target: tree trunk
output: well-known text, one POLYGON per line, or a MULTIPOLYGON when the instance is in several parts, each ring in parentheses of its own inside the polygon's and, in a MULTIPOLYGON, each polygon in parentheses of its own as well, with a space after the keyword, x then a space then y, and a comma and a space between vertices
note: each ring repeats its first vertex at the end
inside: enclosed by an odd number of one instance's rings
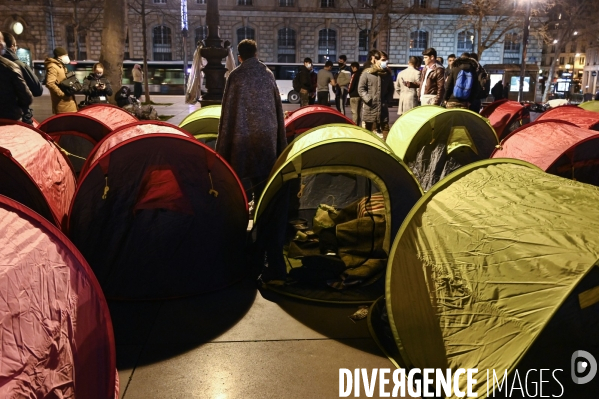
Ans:
POLYGON ((115 103, 114 95, 120 88, 122 84, 122 71, 126 30, 126 20, 127 0, 105 0, 104 5, 103 27, 101 38, 101 48, 100 61, 104 67, 104 74, 111 84, 113 89, 113 95, 110 99, 110 103, 115 103))
POLYGON ((150 103, 151 101, 149 89, 148 78, 148 67, 147 62, 148 58, 147 41, 147 28, 146 19, 145 4, 145 0, 141 0, 141 9, 142 29, 143 51, 143 77, 145 100, 146 103, 150 103))
POLYGON ((548 72, 548 76, 542 98, 542 103, 547 103, 548 99, 550 93, 551 85, 556 68, 559 58, 559 54, 561 53, 561 48, 566 39, 569 41, 570 37, 569 33, 571 29, 568 27, 561 31, 561 33, 558 38, 557 43, 555 43, 555 50, 553 54, 554 59, 552 63, 548 72))

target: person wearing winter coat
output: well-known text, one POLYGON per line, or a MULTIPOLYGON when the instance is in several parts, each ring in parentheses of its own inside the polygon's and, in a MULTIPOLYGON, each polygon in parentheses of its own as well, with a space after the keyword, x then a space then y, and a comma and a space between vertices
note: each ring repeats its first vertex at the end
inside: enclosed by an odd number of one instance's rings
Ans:
POLYGON ((304 58, 304 65, 299 67, 299 72, 301 85, 300 96, 300 106, 303 107, 308 105, 312 105, 315 103, 316 93, 316 74, 313 70, 313 64, 311 58, 304 58))
POLYGON ((52 103, 52 112, 55 114, 70 112, 77 112, 77 106, 73 93, 66 93, 61 90, 59 86, 59 83, 66 79, 67 70, 65 65, 71 63, 67 51, 61 47, 57 47, 54 51, 54 58, 47 58, 44 62, 46 73, 46 87, 49 89, 52 103))
POLYGON ((352 114, 352 120, 357 126, 361 126, 362 101, 358 92, 359 81, 363 71, 358 62, 352 62, 351 65, 352 74, 350 79, 349 88, 350 105, 352 114))
MULTIPOLYGON (((33 100, 33 96, 26 83, 18 66, 4 57, 0 57, 0 118, 4 119, 21 120, 23 113, 23 109, 29 109, 33 100)), ((6 46, 2 33, 0 33, 0 54, 5 54, 6 46)))
POLYGON ((85 78, 82 91, 86 96, 87 104, 108 103, 108 97, 112 95, 113 91, 110 83, 107 78, 103 74, 104 68, 102 64, 96 63, 93 67, 92 73, 85 78))
POLYGON ((399 96, 399 101, 397 114, 401 116, 404 113, 418 105, 418 98, 417 89, 408 87, 407 83, 419 83, 421 73, 419 72, 420 62, 419 57, 411 56, 408 63, 408 68, 405 69, 398 74, 395 85, 395 89, 399 96))
POLYGON ((418 95, 421 105, 440 105, 443 100, 445 92, 445 70, 443 66, 438 64, 436 60, 437 53, 434 48, 428 48, 422 52, 423 56, 423 62, 425 65, 421 72, 421 77, 419 83, 408 83, 408 88, 417 88, 418 95))
POLYGON ((448 76, 445 85, 445 94, 446 108, 450 109, 455 108, 468 109, 474 101, 479 100, 481 91, 477 75, 478 62, 464 54, 453 62, 453 66, 451 72, 448 76), (462 70, 466 73, 470 73, 472 77, 470 91, 468 98, 457 98, 454 93, 454 89, 458 81, 458 76, 462 70))
POLYGON ((140 98, 142 93, 143 71, 142 72, 141 67, 139 64, 135 64, 132 71, 132 75, 134 84, 134 95, 136 99, 140 98))
POLYGON ((367 130, 375 131, 380 129, 383 133, 384 140, 388 131, 388 114, 385 122, 385 117, 383 114, 383 103, 387 104, 393 97, 393 85, 392 78, 388 69, 382 61, 383 54, 380 51, 372 52, 370 63, 370 67, 364 70, 360 78, 358 88, 358 92, 363 102, 362 119, 367 130))
POLYGON ((503 85, 501 80, 494 85, 491 91, 492 96, 493 96, 495 101, 503 99, 503 85))

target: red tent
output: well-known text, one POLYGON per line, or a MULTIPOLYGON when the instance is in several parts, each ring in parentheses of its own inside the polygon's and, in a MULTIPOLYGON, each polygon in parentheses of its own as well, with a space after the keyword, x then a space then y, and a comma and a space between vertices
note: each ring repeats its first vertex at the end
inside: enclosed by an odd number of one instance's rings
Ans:
POLYGON ((78 111, 78 113, 90 116, 101 121, 113 130, 125 125, 133 123, 138 121, 138 119, 130 113, 119 107, 109 104, 93 104, 85 107, 78 111))
POLYGON ((68 239, 54 226, 34 212, 21 204, 4 196, 0 196, 0 252, 2 299, 0 303, 2 318, 2 350, 0 354, 0 398, 65 398, 114 399, 118 394, 114 335, 109 312, 104 296, 94 275, 83 257, 68 239))
POLYGON ((315 127, 328 124, 338 123, 355 125, 352 120, 331 107, 314 105, 303 107, 289 114, 285 121, 286 133, 288 141, 290 141, 296 136, 315 127))
POLYGON ((68 228, 70 237, 89 262, 107 296, 115 298, 148 299, 178 297, 215 290, 237 281, 245 275, 244 250, 248 220, 247 198, 239 180, 229 165, 211 149, 192 138, 177 134, 155 134, 137 136, 118 143, 117 137, 126 139, 127 135, 116 135, 111 147, 90 166, 82 177, 71 207, 68 228))
POLYGON ((138 121, 136 122, 122 126, 103 138, 92 150, 88 156, 86 161, 81 170, 81 175, 85 174, 89 166, 97 159, 111 148, 122 142, 131 138, 143 135, 156 133, 173 134, 194 138, 190 133, 174 125, 159 121, 138 121))
POLYGON ((530 117, 529 110, 516 101, 511 101, 506 99, 502 99, 494 102, 485 107, 481 112, 481 116, 488 118, 497 135, 500 140, 507 135, 521 126, 530 122, 530 117))
POLYGON ((492 154, 491 158, 515 158, 529 162, 549 173, 591 184, 599 185, 599 132, 578 127, 573 124, 555 120, 536 121, 515 131, 501 142, 501 146, 492 154))
POLYGON ((63 113, 51 117, 43 121, 38 128, 42 131, 48 133, 58 145, 70 153, 69 157, 77 174, 79 173, 88 155, 96 144, 104 137, 113 130, 103 122, 95 118, 85 114, 79 113, 63 113))
POLYGON ((48 135, 26 124, 18 123, 9 125, 0 126, 0 170, 0 193, 24 204, 60 227, 66 220, 70 204, 76 189, 76 180, 70 163, 48 135))
POLYGON ((586 129, 599 130, 599 113, 583 109, 575 105, 564 105, 549 110, 543 113, 536 121, 550 120, 549 119, 553 120, 564 121, 573 123, 577 126, 586 129))

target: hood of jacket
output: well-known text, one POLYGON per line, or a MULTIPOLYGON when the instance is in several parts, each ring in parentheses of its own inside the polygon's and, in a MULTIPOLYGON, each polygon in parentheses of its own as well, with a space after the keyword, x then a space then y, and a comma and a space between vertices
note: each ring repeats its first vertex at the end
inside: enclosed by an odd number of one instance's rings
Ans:
POLYGON ((470 58, 460 57, 455 60, 452 65, 452 69, 457 68, 457 69, 466 70, 471 69, 472 71, 476 71, 478 67, 478 63, 474 59, 470 58))
POLYGON ((365 72, 368 73, 379 76, 383 76, 389 74, 389 72, 388 68, 383 69, 383 68, 376 64, 372 64, 369 68, 365 69, 365 72))

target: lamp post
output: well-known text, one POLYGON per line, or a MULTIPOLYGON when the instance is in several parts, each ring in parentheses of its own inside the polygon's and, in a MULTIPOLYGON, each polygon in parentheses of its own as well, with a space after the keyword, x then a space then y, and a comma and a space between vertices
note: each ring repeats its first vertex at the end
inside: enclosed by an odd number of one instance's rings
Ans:
POLYGON ((531 9, 531 0, 527 0, 527 5, 524 23, 523 32, 523 44, 521 65, 518 98, 519 102, 523 101, 524 82, 525 76, 526 67, 527 45, 529 33, 529 29, 531 9))
POLYGON ((217 104, 221 104, 222 100, 225 83, 225 74, 227 70, 220 61, 228 55, 228 42, 225 42, 225 47, 221 45, 222 40, 219 35, 219 26, 220 22, 219 17, 218 0, 207 0, 207 10, 206 19, 208 27, 208 37, 204 40, 205 46, 200 49, 200 55, 207 60, 207 64, 203 70, 206 81, 207 94, 202 96, 201 106, 217 104))
POLYGON ((187 46, 188 28, 187 2, 188 0, 181 0, 181 29, 184 61, 183 65, 184 85, 185 90, 187 86, 188 76, 187 70, 188 70, 187 46))

